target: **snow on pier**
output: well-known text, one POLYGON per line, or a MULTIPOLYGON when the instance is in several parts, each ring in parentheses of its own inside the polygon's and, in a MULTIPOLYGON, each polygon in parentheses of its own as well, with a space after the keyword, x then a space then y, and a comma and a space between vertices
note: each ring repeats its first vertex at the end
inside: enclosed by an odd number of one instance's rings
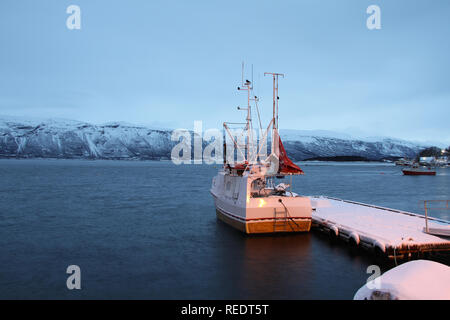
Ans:
MULTIPOLYGON (((322 231, 327 232, 334 238, 341 237, 355 247, 361 247, 373 251, 376 255, 398 258, 414 255, 419 256, 424 253, 443 251, 450 251, 450 238, 424 233, 425 221, 425 216, 408 212, 392 209, 356 202, 321 196, 322 197, 310 197, 314 211, 312 215, 313 226, 322 231)), ((428 226, 450 230, 450 221, 433 218, 428 218, 428 226)))

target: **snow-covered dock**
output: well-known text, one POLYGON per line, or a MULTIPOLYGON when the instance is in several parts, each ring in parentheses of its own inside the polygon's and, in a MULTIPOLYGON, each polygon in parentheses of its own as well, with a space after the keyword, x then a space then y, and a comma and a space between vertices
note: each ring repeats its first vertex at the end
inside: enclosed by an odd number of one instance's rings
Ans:
MULTIPOLYGON (((314 227, 329 234, 333 238, 339 237, 345 240, 352 246, 365 248, 381 256, 386 256, 392 259, 414 256, 421 257, 424 253, 450 251, 450 237, 438 236, 424 232, 425 216, 413 213, 329 197, 319 197, 310 197, 313 209, 312 219, 314 227)), ((428 218, 428 226, 450 230, 450 222, 433 218, 428 218)))

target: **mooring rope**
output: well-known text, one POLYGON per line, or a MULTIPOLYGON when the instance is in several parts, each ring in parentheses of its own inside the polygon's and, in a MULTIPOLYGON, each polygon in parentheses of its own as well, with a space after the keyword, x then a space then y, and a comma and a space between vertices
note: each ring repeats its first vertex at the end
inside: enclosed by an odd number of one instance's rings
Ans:
MULTIPOLYGON (((279 201, 282 204, 286 211, 287 215, 288 218, 300 229, 301 229, 300 224, 299 226, 291 216, 287 208, 284 204, 280 198, 279 201)), ((295 231, 293 227, 289 224, 290 228, 294 231, 295 231)))

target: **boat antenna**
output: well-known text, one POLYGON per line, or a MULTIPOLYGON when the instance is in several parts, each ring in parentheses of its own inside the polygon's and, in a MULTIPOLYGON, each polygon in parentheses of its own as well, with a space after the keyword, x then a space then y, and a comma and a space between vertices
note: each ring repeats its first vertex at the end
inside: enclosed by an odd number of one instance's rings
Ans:
POLYGON ((260 99, 256 96, 254 96, 254 99, 257 112, 258 116, 259 124, 260 127, 260 131, 262 131, 262 125, 260 115, 258 104, 259 100, 260 99))
POLYGON ((251 77, 252 81, 251 79, 252 85, 252 89, 254 86, 253 71, 253 63, 251 66, 251 77))
POLYGON ((241 82, 241 86, 244 86, 244 61, 242 61, 242 71, 241 73, 242 77, 241 82))
MULTIPOLYGON (((260 114, 258 106, 259 98, 258 96, 254 95, 254 96, 251 100, 255 101, 255 106, 257 110, 258 117, 260 129, 262 130, 262 126, 261 121, 260 114)), ((253 69, 253 63, 252 65, 252 78, 251 76, 252 82, 252 92, 254 88, 254 79, 253 74, 254 76, 253 69)), ((259 86, 258 89, 259 91, 259 86)))

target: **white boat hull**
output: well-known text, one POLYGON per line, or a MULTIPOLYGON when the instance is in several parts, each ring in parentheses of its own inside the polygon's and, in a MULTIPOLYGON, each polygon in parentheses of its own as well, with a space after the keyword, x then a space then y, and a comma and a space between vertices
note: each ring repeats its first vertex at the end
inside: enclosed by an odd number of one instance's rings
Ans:
POLYGON ((287 196, 249 197, 249 185, 253 179, 243 176, 230 176, 219 173, 215 178, 211 189, 211 193, 214 199, 217 217, 218 219, 247 234, 265 233, 308 232, 311 226, 311 217, 312 209, 309 197, 301 197, 294 194, 287 196))

